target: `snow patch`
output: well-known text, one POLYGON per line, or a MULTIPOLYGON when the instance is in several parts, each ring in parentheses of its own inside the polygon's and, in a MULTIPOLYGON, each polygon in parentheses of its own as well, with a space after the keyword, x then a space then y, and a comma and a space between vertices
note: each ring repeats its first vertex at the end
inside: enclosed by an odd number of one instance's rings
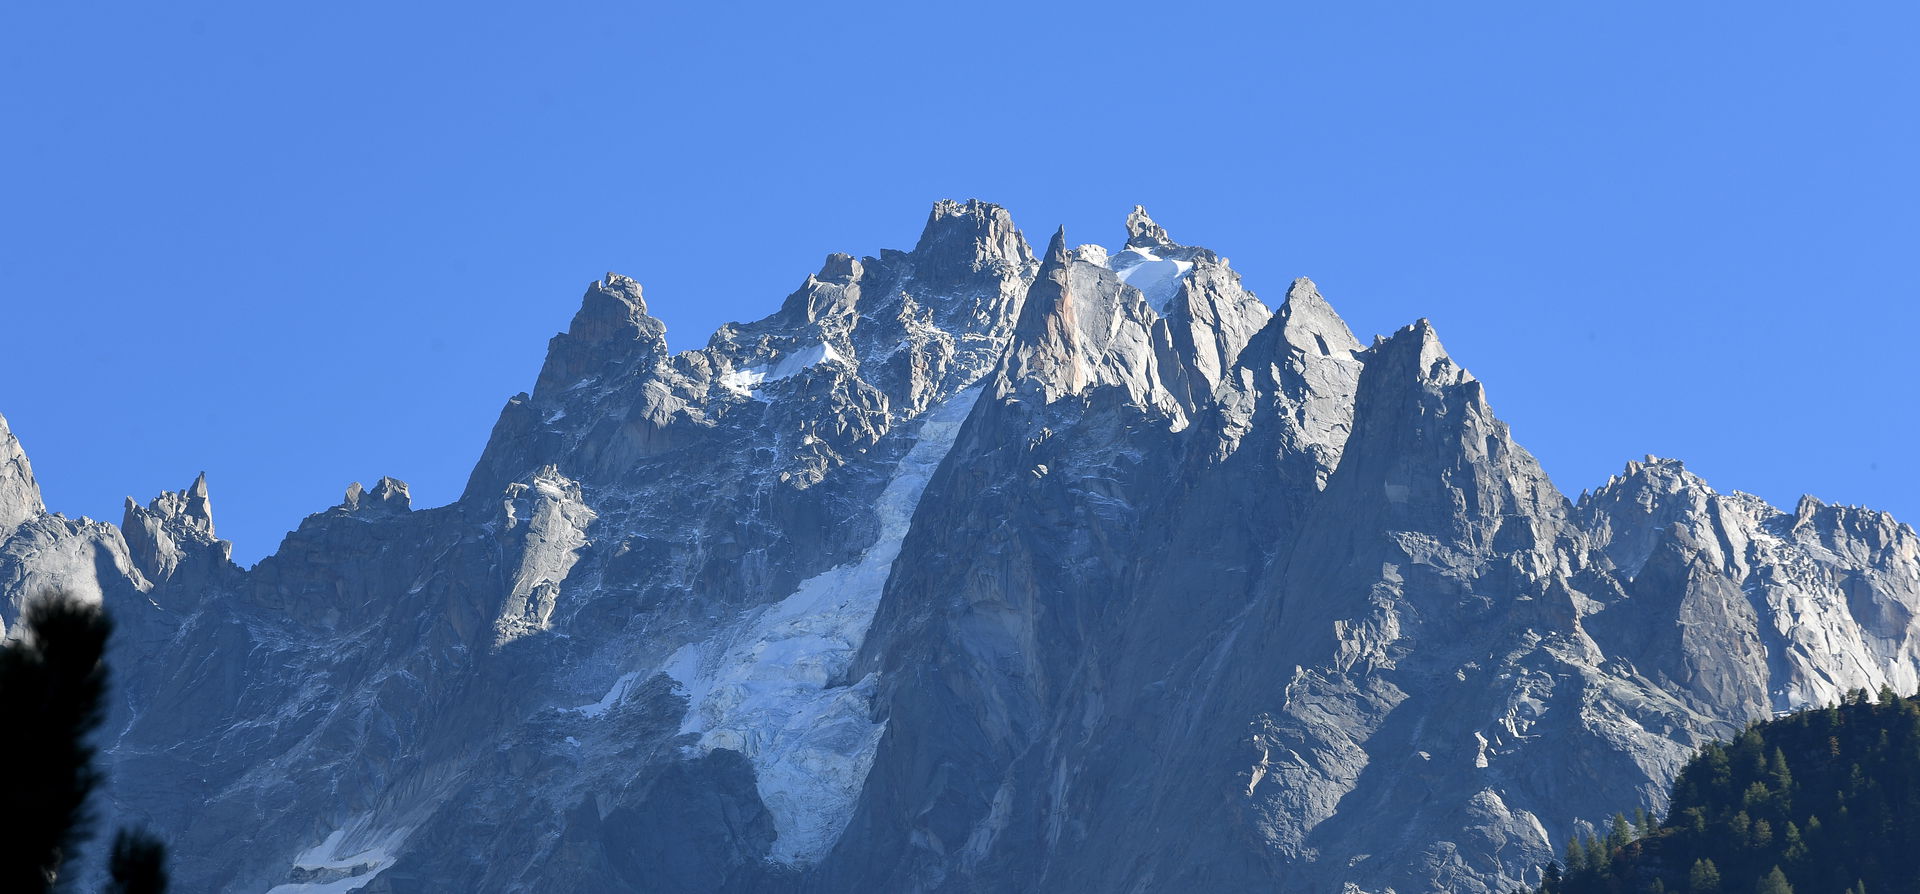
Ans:
MULTIPOLYGON (((322 843, 299 854, 292 862, 293 874, 306 880, 273 886, 265 894, 343 894, 362 888, 392 864, 399 847, 412 829, 402 829, 380 835, 370 844, 349 849, 344 846, 349 838, 349 829, 340 829, 331 832, 322 843)), ((361 841, 370 840, 365 836, 354 836, 361 841)))
POLYGON ((722 375, 720 379, 721 386, 736 393, 761 398, 757 387, 767 382, 784 380, 818 364, 832 360, 846 362, 844 358, 829 345, 824 342, 816 342, 792 351, 771 367, 763 364, 732 371, 722 375))
POLYGON ((739 394, 750 394, 759 383, 765 379, 766 367, 762 366, 754 366, 727 372, 721 376, 719 382, 722 387, 739 394))
POLYGON ((781 380, 797 374, 820 363, 832 360, 844 360, 829 344, 821 342, 795 351, 789 354, 779 362, 768 376, 766 380, 781 380))
POLYGON ((640 675, 640 671, 633 671, 620 676, 602 698, 594 703, 573 708, 573 711, 591 718, 601 717, 624 699, 640 675))
POLYGON ((847 670, 869 630, 896 557, 928 481, 948 451, 981 390, 977 386, 953 396, 925 416, 917 442, 901 460, 876 504, 880 535, 858 560, 811 577, 786 599, 745 614, 738 623, 709 640, 680 648, 661 669, 682 686, 691 702, 681 731, 701 736, 694 749, 703 754, 721 747, 738 751, 754 764, 760 796, 772 815, 778 835, 769 858, 788 865, 809 864, 825 854, 844 829, 871 764, 884 726, 869 721, 874 674, 846 687, 829 684, 847 670))
POLYGON ((1190 261, 1163 259, 1149 249, 1131 247, 1111 257, 1109 266, 1121 281, 1138 289, 1156 311, 1164 313, 1168 305, 1178 292, 1181 281, 1194 265, 1190 261))

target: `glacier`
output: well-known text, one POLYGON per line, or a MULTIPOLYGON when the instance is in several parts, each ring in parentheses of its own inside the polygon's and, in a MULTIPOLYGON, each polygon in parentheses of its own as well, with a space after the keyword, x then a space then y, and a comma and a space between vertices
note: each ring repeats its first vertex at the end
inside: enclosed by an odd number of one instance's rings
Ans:
POLYGON ((913 448, 903 458, 876 502, 880 534, 856 562, 836 567, 803 582, 793 594, 772 605, 753 610, 735 626, 706 641, 685 646, 663 668, 688 694, 691 706, 680 730, 700 735, 696 750, 730 749, 745 755, 754 765, 760 796, 773 815, 777 834, 771 859, 794 866, 814 862, 838 839, 870 764, 882 727, 869 719, 874 678, 841 682, 871 623, 920 497, 982 390, 974 385, 926 413, 913 448))

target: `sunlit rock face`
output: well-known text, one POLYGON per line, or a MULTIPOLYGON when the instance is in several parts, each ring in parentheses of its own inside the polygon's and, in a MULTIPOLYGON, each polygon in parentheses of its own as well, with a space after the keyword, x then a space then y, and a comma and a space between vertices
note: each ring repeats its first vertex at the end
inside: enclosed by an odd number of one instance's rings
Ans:
POLYGON ((1574 501, 1562 495, 1425 319, 1366 346, 1305 278, 1269 307, 1215 251, 1183 244, 1136 206, 1115 249, 1053 239, 1037 254, 999 206, 941 201, 911 251, 831 255, 763 320, 730 324, 677 354, 637 282, 614 273, 592 283, 528 392, 509 398, 458 502, 417 508, 400 480, 353 485, 249 570, 215 534, 209 479, 128 506, 120 526, 47 513, 23 448, 0 421, 0 623, 51 588, 105 602, 118 618, 113 711, 100 744, 114 781, 105 819, 148 824, 168 838, 182 889, 243 892, 579 891, 1504 891, 1531 881, 1557 841, 1634 805, 1653 806, 1692 749, 1771 712, 1827 701, 1853 687, 1920 686, 1920 538, 1885 514, 1806 499, 1789 511, 1707 485, 1676 461, 1649 458, 1574 501))

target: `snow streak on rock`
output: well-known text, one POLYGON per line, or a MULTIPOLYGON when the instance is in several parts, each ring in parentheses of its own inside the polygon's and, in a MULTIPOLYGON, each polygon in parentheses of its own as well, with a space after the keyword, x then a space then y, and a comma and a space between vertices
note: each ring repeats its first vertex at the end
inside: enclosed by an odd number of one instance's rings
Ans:
MULTIPOLYGON (((722 747, 740 752, 753 763, 761 798, 773 815, 778 835, 771 858, 790 865, 811 863, 830 848, 844 828, 871 763, 883 726, 869 721, 874 676, 837 686, 869 629, 894 562, 928 481, 948 451, 982 389, 975 385, 927 413, 916 443, 902 460, 877 503, 880 534, 858 561, 834 568, 803 582, 790 597, 747 614, 736 627, 709 641, 691 644, 675 654, 664 670, 684 687, 691 703, 682 731, 701 734, 696 748, 703 753, 722 747)), ((605 701, 618 700, 618 685, 605 701)))
POLYGON ((770 367, 765 365, 749 367, 724 374, 719 380, 722 386, 736 393, 762 398, 757 388, 764 383, 784 380, 823 362, 844 360, 831 346, 822 342, 803 347, 786 356, 770 367))

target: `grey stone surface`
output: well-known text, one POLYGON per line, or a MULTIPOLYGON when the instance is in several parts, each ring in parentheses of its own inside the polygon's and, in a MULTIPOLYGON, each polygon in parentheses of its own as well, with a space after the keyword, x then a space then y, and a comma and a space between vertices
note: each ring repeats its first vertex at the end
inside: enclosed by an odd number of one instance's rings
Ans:
POLYGON ((193 581, 182 580, 174 590, 190 597, 216 588, 212 577, 226 573, 231 567, 232 543, 216 538, 206 477, 202 472, 188 488, 177 492, 164 492, 144 507, 128 496, 120 529, 127 543, 131 559, 150 583, 167 583, 182 572, 196 577, 193 581))
POLYGON ((169 838, 182 887, 208 891, 1235 891, 1500 892, 1529 881, 1557 841, 1636 804, 1655 808, 1691 750, 1769 712, 1831 700, 1846 689, 1920 686, 1920 537, 1883 513, 1806 499, 1789 511, 1710 486, 1675 461, 1649 458, 1574 502, 1563 497, 1424 320, 1364 347, 1305 278, 1271 311, 1214 251, 1182 244, 1137 206, 1117 251, 1054 240, 1039 257, 997 205, 937 202, 913 251, 830 255, 765 319, 725 325, 702 346, 674 352, 636 282, 613 273, 590 285, 529 391, 508 400, 460 501, 417 509, 399 480, 354 485, 251 569, 235 567, 214 529, 206 481, 128 508, 120 526, 47 514, 19 443, 0 426, 0 622, 49 587, 104 601, 123 622, 112 653, 119 685, 103 746, 116 781, 108 818, 149 824, 169 838))
POLYGON ((4 417, 0 415, 0 536, 44 512, 44 505, 28 459, 18 439, 13 434, 4 417))

